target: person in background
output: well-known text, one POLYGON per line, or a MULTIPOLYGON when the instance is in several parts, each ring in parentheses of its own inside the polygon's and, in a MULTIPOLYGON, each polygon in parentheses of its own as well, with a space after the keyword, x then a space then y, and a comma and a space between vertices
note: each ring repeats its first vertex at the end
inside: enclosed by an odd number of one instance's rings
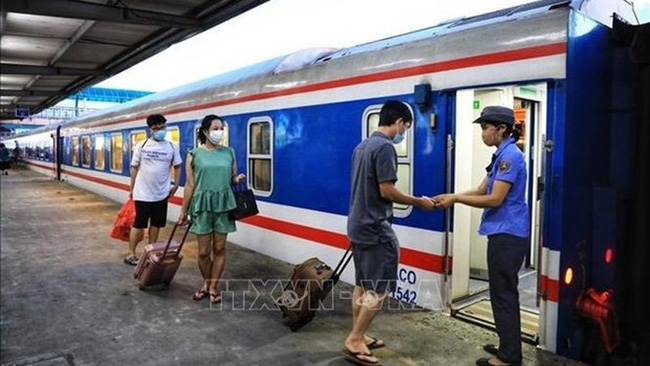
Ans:
POLYGON ((514 114, 512 109, 499 106, 488 106, 483 109, 480 117, 473 123, 480 123, 484 144, 498 148, 493 155, 491 164, 486 168, 487 176, 475 190, 457 194, 444 194, 432 198, 439 208, 447 208, 457 203, 485 209, 479 229, 479 234, 488 236, 488 246, 487 253, 490 299, 499 341, 499 346, 488 344, 483 347, 485 351, 495 356, 491 358, 481 358, 475 363, 480 366, 521 365, 522 360, 519 298, 518 289, 518 273, 528 249, 529 227, 529 213, 526 201, 527 173, 525 161, 522 153, 516 145, 520 133, 514 126, 514 114))
POLYGON ((11 160, 10 156, 9 151, 5 145, 5 144, 0 142, 0 170, 2 175, 8 175, 8 171, 6 171, 10 168, 11 160))
POLYGON ((401 192, 395 186, 397 179, 397 155, 394 145, 402 141, 413 120, 412 114, 406 104, 396 100, 388 100, 381 108, 378 129, 356 147, 352 157, 351 193, 347 226, 348 237, 351 244, 356 273, 356 280, 352 302, 352 328, 344 343, 344 357, 351 362, 362 365, 379 365, 379 360, 371 353, 371 349, 385 347, 384 341, 368 336, 366 332, 374 318, 378 313, 386 296, 395 290, 399 260, 399 243, 392 228, 393 210, 393 203, 397 203, 417 206, 424 210, 434 209, 434 203, 427 197, 415 197, 401 192))
POLYGON ((17 164, 21 156, 21 149, 20 149, 18 141, 16 139, 15 143, 15 147, 13 150, 12 155, 12 162, 15 166, 17 164))
POLYGON ((234 150, 230 147, 222 145, 224 129, 224 121, 221 117, 214 115, 208 115, 203 118, 198 135, 201 144, 189 152, 186 162, 186 183, 184 189, 184 198, 179 220, 181 224, 188 223, 188 213, 192 221, 191 232, 197 235, 198 247, 198 265, 204 281, 201 286, 193 295, 193 300, 198 301, 209 297, 210 304, 220 303, 221 295, 218 289, 218 282, 221 277, 225 267, 226 256, 225 247, 228 233, 236 231, 235 222, 229 218, 228 212, 236 207, 236 202, 230 185, 241 183, 245 178, 245 174, 238 174, 234 150))
POLYGON ((147 116, 147 124, 150 130, 150 136, 135 148, 131 164, 131 173, 130 196, 135 201, 136 215, 134 224, 130 233, 129 252, 124 262, 130 265, 137 265, 138 259, 136 252, 137 245, 142 236, 142 231, 149 225, 148 240, 150 244, 157 241, 160 229, 166 225, 168 199, 174 195, 178 188, 180 177, 180 169, 182 161, 180 154, 179 147, 170 141, 166 140, 166 118, 158 113, 147 116), (174 173, 173 186, 171 182, 171 176, 170 172, 172 165, 174 173))

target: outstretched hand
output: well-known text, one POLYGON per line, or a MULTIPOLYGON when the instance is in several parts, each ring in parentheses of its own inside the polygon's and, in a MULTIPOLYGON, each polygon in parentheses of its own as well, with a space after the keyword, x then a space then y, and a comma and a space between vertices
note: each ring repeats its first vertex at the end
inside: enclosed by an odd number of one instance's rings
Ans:
POLYGON ((456 197, 452 194, 441 194, 431 198, 437 208, 444 209, 451 207, 456 201, 456 197))
POLYGON ((419 198, 419 202, 418 206, 423 210, 428 211, 435 209, 436 207, 435 203, 431 200, 431 198, 424 196, 423 196, 419 198))

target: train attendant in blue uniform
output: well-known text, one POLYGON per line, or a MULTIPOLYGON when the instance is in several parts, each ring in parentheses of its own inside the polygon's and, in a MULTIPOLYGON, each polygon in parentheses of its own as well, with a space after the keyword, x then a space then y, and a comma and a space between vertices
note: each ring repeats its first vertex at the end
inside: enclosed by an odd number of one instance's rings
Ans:
POLYGON ((525 196, 527 181, 525 160, 522 153, 515 144, 521 134, 515 127, 513 109, 499 106, 489 106, 484 108, 479 118, 473 122, 481 125, 483 142, 488 146, 498 147, 487 169, 487 176, 476 189, 464 193, 439 195, 433 198, 438 207, 446 208, 458 203, 484 209, 479 234, 488 236, 488 251, 487 255, 490 299, 499 340, 499 346, 485 345, 484 350, 494 355, 490 358, 481 358, 475 363, 480 366, 499 365, 522 365, 518 284, 518 273, 528 249, 529 227, 529 213, 525 196))

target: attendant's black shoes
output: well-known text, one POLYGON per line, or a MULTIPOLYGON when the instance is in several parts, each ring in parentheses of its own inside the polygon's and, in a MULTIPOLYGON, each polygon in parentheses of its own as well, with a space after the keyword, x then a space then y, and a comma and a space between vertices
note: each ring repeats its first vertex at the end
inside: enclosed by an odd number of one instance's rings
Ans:
POLYGON ((477 366, 520 366, 522 365, 521 361, 507 363, 507 362, 502 361, 496 357, 492 358, 497 360, 497 363, 490 363, 491 358, 482 358, 477 360, 476 363, 477 366))
POLYGON ((491 344, 487 344, 483 346, 483 350, 495 356, 498 354, 498 349, 495 345, 491 344))

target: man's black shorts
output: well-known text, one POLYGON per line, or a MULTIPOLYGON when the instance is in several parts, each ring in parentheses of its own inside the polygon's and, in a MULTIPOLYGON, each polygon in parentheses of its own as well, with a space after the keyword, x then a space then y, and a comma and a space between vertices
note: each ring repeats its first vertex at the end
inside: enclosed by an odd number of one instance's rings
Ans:
POLYGON ((356 272, 356 285, 361 287, 365 290, 371 290, 377 293, 392 292, 396 289, 397 276, 399 261, 399 244, 396 239, 390 242, 368 245, 352 243, 352 248, 356 272))
POLYGON ((135 200, 136 214, 135 221, 133 227, 139 229, 143 229, 147 228, 149 220, 151 221, 151 226, 158 227, 164 227, 166 223, 167 213, 167 208, 168 204, 167 199, 155 202, 139 201, 135 200))

